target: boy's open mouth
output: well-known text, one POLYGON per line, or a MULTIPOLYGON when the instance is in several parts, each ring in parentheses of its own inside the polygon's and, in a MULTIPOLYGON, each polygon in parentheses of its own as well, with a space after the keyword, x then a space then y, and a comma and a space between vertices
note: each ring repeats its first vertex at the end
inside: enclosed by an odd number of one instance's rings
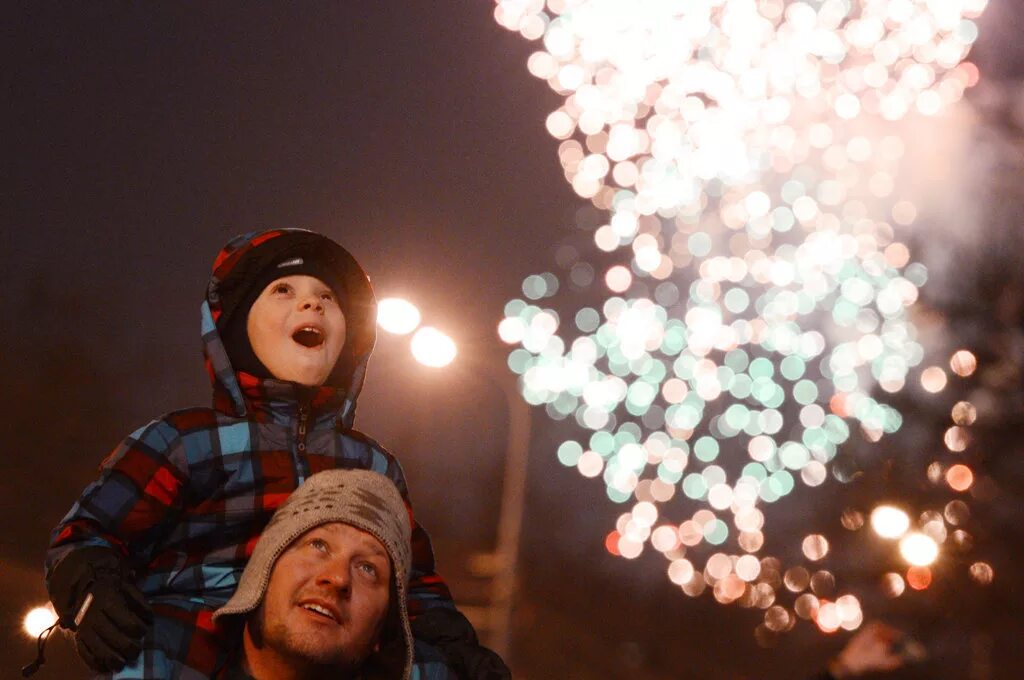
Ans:
POLYGON ((316 328, 310 326, 300 328, 292 334, 292 339, 299 344, 305 347, 310 348, 318 347, 324 343, 325 338, 323 332, 316 328))

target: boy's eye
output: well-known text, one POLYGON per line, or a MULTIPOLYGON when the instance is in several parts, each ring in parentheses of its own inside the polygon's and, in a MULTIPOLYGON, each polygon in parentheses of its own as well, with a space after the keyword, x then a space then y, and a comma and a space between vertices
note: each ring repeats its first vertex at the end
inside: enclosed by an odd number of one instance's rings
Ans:
POLYGON ((363 562, 358 565, 358 568, 362 571, 368 576, 376 579, 378 574, 378 570, 374 564, 367 562, 363 562))
POLYGON ((333 293, 329 292, 325 292, 321 294, 321 298, 325 300, 332 301, 334 300, 334 296, 333 293))
POLYGON ((322 552, 327 552, 328 548, 327 542, 322 539, 318 538, 314 538, 309 541, 309 545, 315 550, 322 552))
POLYGON ((281 283, 274 286, 272 292, 275 293, 285 293, 289 292, 290 288, 287 284, 281 283))

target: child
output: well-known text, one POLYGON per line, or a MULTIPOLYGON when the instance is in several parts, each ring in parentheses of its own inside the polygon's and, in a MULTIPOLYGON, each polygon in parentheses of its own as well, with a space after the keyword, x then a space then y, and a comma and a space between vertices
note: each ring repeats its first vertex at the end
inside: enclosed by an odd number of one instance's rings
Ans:
MULTIPOLYGON (((53 532, 46 562, 47 586, 62 626, 76 631, 76 645, 83 660, 96 671, 118 678, 188 679, 209 677, 223 660, 220 635, 210 616, 231 597, 255 543, 277 506, 310 475, 329 468, 362 468, 384 474, 396 484, 408 504, 407 487, 398 461, 374 441, 352 429, 356 404, 375 337, 375 299, 366 274, 348 252, 327 237, 308 231, 288 229, 238 236, 218 255, 201 312, 205 362, 213 383, 213 408, 194 408, 171 413, 132 433, 103 463, 99 480, 91 484, 53 532)), ((413 567, 408 602, 415 637, 437 645, 460 677, 509 677, 498 656, 478 645, 472 627, 454 608, 449 591, 435 572, 430 538, 414 520, 412 538, 413 567)), ((417 659, 421 678, 445 677, 447 672, 437 656, 417 659)))

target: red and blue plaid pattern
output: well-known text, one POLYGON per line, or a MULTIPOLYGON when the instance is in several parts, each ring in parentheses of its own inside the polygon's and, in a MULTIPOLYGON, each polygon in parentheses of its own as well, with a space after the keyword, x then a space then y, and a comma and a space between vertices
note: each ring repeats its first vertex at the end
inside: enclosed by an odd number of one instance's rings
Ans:
MULTIPOLYGON (((309 476, 324 469, 353 468, 377 471, 393 480, 408 504, 408 492, 403 472, 395 457, 371 439, 349 428, 360 383, 345 390, 325 386, 312 391, 284 382, 264 380, 233 371, 217 331, 215 285, 202 306, 202 326, 206 364, 214 384, 214 408, 195 408, 170 413, 129 435, 101 465, 99 479, 89 485, 53 533, 46 561, 46 574, 69 552, 89 545, 115 547, 136 570, 139 586, 153 605, 156 620, 137 662, 113 678, 207 678, 222 660, 222 634, 211 624, 210 613, 229 599, 261 532, 278 506, 309 476), (306 436, 300 441, 300 419, 306 421, 306 436)), ((433 606, 454 607, 447 586, 435 572, 433 550, 427 533, 413 520, 412 550, 413 565, 408 604, 412 618, 433 606)), ((214 278, 223 278, 227 264, 238 261, 238 254, 253 244, 232 245, 218 256, 214 278)), ((444 677, 436 660, 422 658, 417 671, 422 679, 444 677)))

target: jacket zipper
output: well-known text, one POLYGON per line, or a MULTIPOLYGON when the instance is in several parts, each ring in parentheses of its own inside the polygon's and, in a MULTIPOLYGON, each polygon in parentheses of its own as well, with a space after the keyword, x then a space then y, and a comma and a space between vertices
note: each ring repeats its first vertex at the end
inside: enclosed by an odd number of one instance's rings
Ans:
POLYGON ((309 411, 309 406, 303 403, 299 408, 299 413, 297 439, 295 460, 297 479, 298 483, 301 484, 305 481, 305 466, 304 462, 306 446, 306 439, 309 411))

